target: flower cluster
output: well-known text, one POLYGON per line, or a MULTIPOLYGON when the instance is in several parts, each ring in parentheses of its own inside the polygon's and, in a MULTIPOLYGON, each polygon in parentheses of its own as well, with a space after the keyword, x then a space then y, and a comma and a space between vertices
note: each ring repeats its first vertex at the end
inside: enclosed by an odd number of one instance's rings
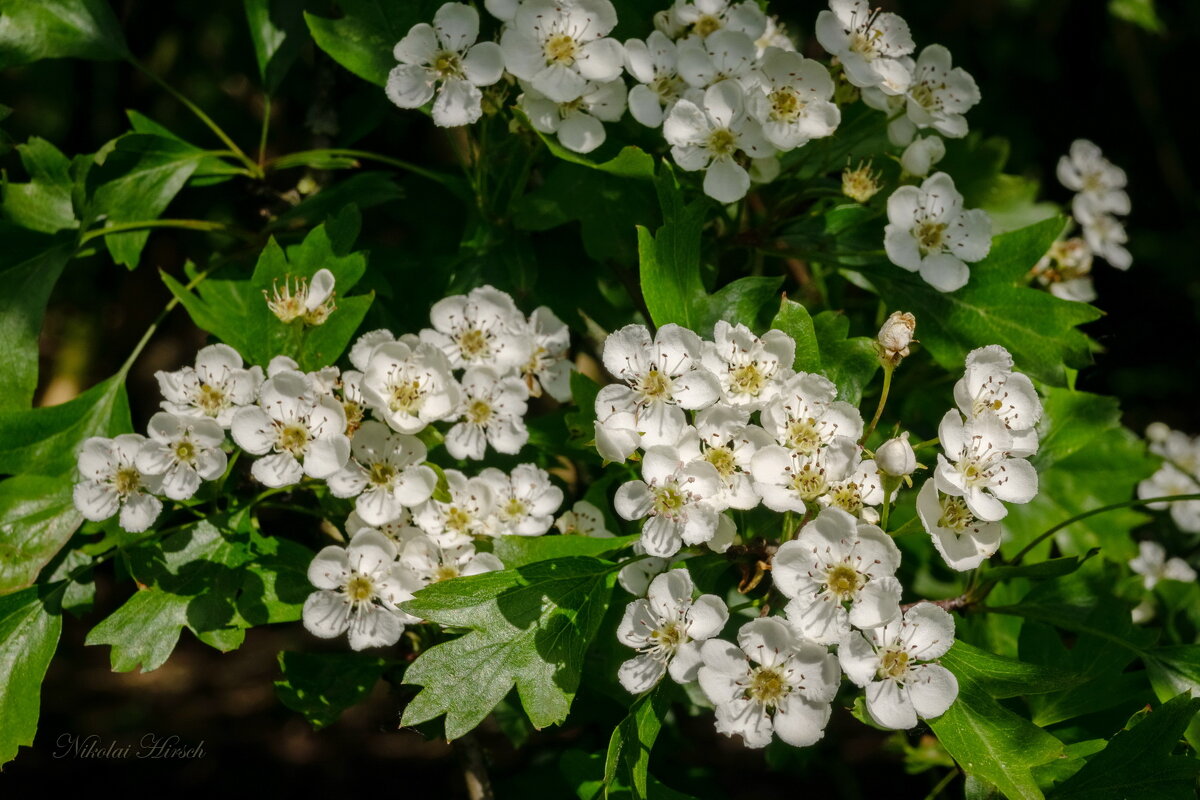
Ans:
MULTIPOLYGON (((1162 465, 1153 475, 1139 483, 1137 490, 1139 498, 1144 499, 1193 494, 1200 494, 1200 437, 1190 437, 1183 432, 1172 430, 1163 423, 1154 423, 1147 427, 1146 434, 1150 451, 1162 459, 1162 465)), ((1176 502, 1151 503, 1148 507, 1155 510, 1163 510, 1169 508, 1172 519, 1181 530, 1190 533, 1200 533, 1200 500, 1185 500, 1176 502)))

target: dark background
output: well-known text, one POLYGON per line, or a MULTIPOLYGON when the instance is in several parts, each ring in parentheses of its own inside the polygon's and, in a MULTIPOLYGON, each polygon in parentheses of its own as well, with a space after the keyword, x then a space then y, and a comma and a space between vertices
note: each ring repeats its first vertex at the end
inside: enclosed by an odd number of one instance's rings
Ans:
MULTIPOLYGON (((1156 34, 1114 18, 1100 0, 914 0, 884 4, 907 18, 918 44, 943 43, 980 84, 984 101, 968 115, 973 129, 1011 141, 1010 171, 1041 179, 1045 196, 1066 204, 1070 196, 1054 179, 1054 164, 1075 137, 1090 138, 1128 172, 1134 211, 1128 221, 1134 265, 1124 273, 1098 263, 1094 276, 1104 317, 1086 329, 1104 349, 1079 377, 1080 388, 1121 397, 1127 424, 1138 431, 1155 419, 1196 434, 1200 227, 1196 222, 1195 52, 1200 45, 1200 3, 1169 3, 1158 9, 1164 27, 1156 34)), ((45 683, 38 743, 4 771, 0 787, 45 789, 57 782, 137 780, 138 792, 154 788, 225 790, 238 796, 254 785, 282 792, 405 792, 428 789, 460 797, 460 781, 451 748, 395 726, 404 698, 380 684, 371 700, 319 734, 274 698, 275 652, 314 646, 298 625, 250 631, 244 648, 224 657, 187 635, 167 665, 149 675, 109 673, 106 648, 82 647, 88 625, 120 605, 128 589, 101 582, 95 615, 83 622, 67 617, 62 646, 45 683), (148 732, 204 746, 206 757, 182 762, 53 758, 63 733, 134 744, 148 732)), ((204 253, 203 239, 170 231, 152 234, 141 268, 132 274, 99 258, 70 265, 52 299, 43 342, 43 402, 60 402, 113 372, 169 297, 155 272, 160 267, 178 274, 186 257, 204 253)), ((909 777, 883 739, 837 710, 830 734, 838 756, 803 772, 768 772, 762 756, 712 734, 710 718, 682 721, 685 738, 661 741, 651 771, 680 789, 719 786, 729 797, 790 798, 802 789, 850 799, 887 790, 894 796, 923 798, 944 770, 909 777)), ((257 140, 263 104, 241 3, 115 1, 132 52, 212 115, 248 151, 257 140)), ((208 131, 150 81, 124 64, 48 61, 0 73, 0 101, 15 110, 3 127, 17 143, 37 134, 71 155, 94 150, 128 128, 122 109, 138 109, 194 143, 211 143, 208 131)), ((419 114, 395 114, 380 91, 354 77, 308 45, 273 101, 270 153, 347 143, 379 119, 384 124, 354 146, 454 168, 443 138, 419 114)), ((604 697, 583 698, 579 713, 595 723, 545 732, 519 755, 491 723, 480 735, 498 781, 517 780, 503 796, 561 796, 556 763, 570 747, 601 750, 617 713, 604 697)), ((143 355, 129 377, 136 425, 153 412, 154 370, 179 367, 205 339, 178 310, 143 355)), ((224 187, 186 191, 167 211, 173 218, 212 214, 250 221, 278 200, 268 193, 224 187)), ((823 3, 778 2, 771 9, 805 36, 823 3)), ((15 153, 0 161, 16 181, 24 178, 15 153)), ((322 2, 307 4, 318 13, 335 16, 322 2)), ((946 791, 961 794, 961 780, 946 791)))

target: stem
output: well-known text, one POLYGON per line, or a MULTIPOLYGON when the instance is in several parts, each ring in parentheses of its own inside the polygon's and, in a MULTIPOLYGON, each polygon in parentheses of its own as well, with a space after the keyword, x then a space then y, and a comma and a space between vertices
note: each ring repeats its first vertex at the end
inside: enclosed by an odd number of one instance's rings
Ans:
POLYGON ((452 742, 452 746, 458 757, 463 773, 464 780, 470 800, 494 800, 495 796, 492 789, 486 768, 483 751, 473 733, 468 733, 452 742))
POLYGON ((959 770, 955 768, 949 771, 934 787, 924 800, 936 800, 952 781, 959 776, 959 770))
POLYGON ((270 123, 271 111, 271 97, 269 93, 264 93, 263 98, 263 116, 259 142, 258 155, 258 164, 260 171, 265 160, 265 154, 270 123))
POLYGON ((1008 565, 1013 566, 1019 565, 1026 554, 1043 541, 1069 525, 1086 518, 1109 511, 1161 502, 1171 502, 1195 500, 1200 500, 1200 493, 1178 495, 1131 500, 1091 509, 1076 515, 1052 527, 1037 537, 1016 554, 1008 565))
POLYGON ((892 531, 886 531, 891 536, 897 536, 905 534, 911 526, 912 528, 919 523, 919 517, 914 516, 898 528, 892 531))
POLYGON ((889 485, 884 485, 884 495, 879 527, 886 532, 888 522, 893 492, 893 488, 889 485))
POLYGON ((257 237, 253 233, 218 222, 188 219, 159 219, 155 220, 143 220, 113 224, 105 227, 90 230, 82 234, 79 244, 81 246, 95 239, 115 234, 162 228, 182 229, 209 232, 224 233, 248 240, 253 240, 257 237))
MULTIPOLYGON (((168 315, 180 302, 179 297, 173 297, 147 329, 143 336, 138 342, 120 369, 119 374, 125 375, 158 328, 168 315)), ((190 291, 203 281, 221 265, 217 265, 201 272, 184 287, 186 291, 190 291)))
POLYGON ((450 176, 426 169, 415 164, 372 152, 350 149, 330 148, 301 151, 276 158, 265 163, 263 167, 266 171, 292 168, 306 165, 307 160, 323 156, 340 156, 374 161, 398 168, 443 184, 449 183, 450 176))
POLYGON ((246 165, 254 177, 262 177, 262 171, 258 164, 248 157, 241 149, 202 109, 135 58, 130 57, 130 63, 186 107, 206 125, 225 145, 236 157, 246 165))
POLYGON ((886 362, 883 365, 884 376, 881 394, 877 408, 871 421, 860 440, 859 444, 864 445, 875 429, 883 413, 889 394, 893 373, 895 369, 894 363, 886 362))

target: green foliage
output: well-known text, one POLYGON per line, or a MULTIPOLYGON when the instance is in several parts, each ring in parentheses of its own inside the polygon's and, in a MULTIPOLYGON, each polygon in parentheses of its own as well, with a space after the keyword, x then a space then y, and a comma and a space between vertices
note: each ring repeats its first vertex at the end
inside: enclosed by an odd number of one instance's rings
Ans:
POLYGON ((403 2, 386 2, 382 0, 337 0, 343 15, 340 19, 329 19, 305 12, 304 19, 317 46, 342 66, 359 77, 381 87, 385 85, 388 73, 397 63, 392 55, 393 46, 403 38, 414 24, 429 21, 439 4, 426 0, 407 0, 403 2))
POLYGON ((628 786, 633 800, 643 800, 648 797, 648 769, 650 753, 661 727, 669 705, 666 699, 667 686, 660 684, 649 692, 637 698, 630 707, 629 714, 614 730, 610 739, 606 756, 604 774, 605 797, 611 796, 611 789, 616 786, 628 786))
POLYGON ((0 674, 5 678, 0 683, 0 764, 15 758, 19 746, 31 746, 37 727, 41 683, 57 647, 62 625, 61 615, 53 604, 55 589, 48 594, 42 587, 32 587, 0 598, 0 674))
POLYGON ((1152 33, 1163 33, 1165 29, 1163 22, 1157 13, 1155 0, 1109 0, 1108 5, 1109 13, 1113 16, 1142 28, 1152 33))
POLYGON ((604 615, 616 574, 612 564, 590 557, 571 557, 539 562, 514 569, 440 582, 418 592, 415 598, 401 606, 407 613, 444 625, 468 629, 461 637, 436 645, 423 653, 406 671, 404 683, 422 686, 422 690, 403 712, 402 725, 414 725, 445 714, 445 737, 453 740, 472 730, 515 685, 523 707, 536 729, 564 721, 579 684, 585 653, 604 615))
POLYGON ((31 475, 19 475, 0 482, 0 594, 6 594, 31 585, 43 567, 50 562, 83 521, 73 502, 71 485, 62 479, 31 475))
POLYGON ((864 389, 880 366, 873 337, 848 337, 850 323, 848 318, 833 311, 823 311, 813 318, 814 330, 821 359, 821 372, 837 386, 839 398, 852 404, 858 404, 861 400, 864 389))
POLYGON ((245 12, 262 84, 270 93, 276 90, 306 40, 303 10, 303 5, 285 0, 246 0, 245 12))
POLYGON ((30 178, 28 183, 5 183, 3 187, 3 200, 0 206, 4 217, 22 228, 49 234, 79 226, 72 200, 73 179, 70 173, 72 163, 54 145, 43 139, 32 137, 27 142, 16 147, 22 163, 30 178))
POLYGON ((573 556, 587 556, 601 558, 625 549, 639 539, 639 535, 611 538, 602 538, 579 535, 559 536, 553 535, 530 537, 507 535, 496 539, 492 551, 509 569, 525 566, 537 562, 573 556))
POLYGON ((785 297, 781 299, 779 310, 770 324, 770 328, 781 330, 792 338, 796 344, 796 355, 792 366, 796 371, 811 372, 819 372, 821 368, 821 357, 814 322, 807 309, 801 304, 785 297))
POLYGON ((280 652, 278 658, 282 679, 275 682, 276 693, 283 704, 304 716, 317 731, 335 721, 343 711, 359 703, 368 696, 389 664, 385 659, 362 653, 322 653, 280 652))
POLYGON ((0 17, 4 18, 0 28, 0 68, 16 66, 47 58, 81 58, 97 60, 115 60, 129 57, 128 49, 118 22, 106 0, 0 0, 0 17))

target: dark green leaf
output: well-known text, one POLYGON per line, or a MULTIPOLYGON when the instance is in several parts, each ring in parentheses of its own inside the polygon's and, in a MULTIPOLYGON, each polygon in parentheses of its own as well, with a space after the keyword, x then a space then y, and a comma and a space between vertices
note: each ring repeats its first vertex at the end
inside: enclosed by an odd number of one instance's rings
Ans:
POLYGON ((1164 30, 1164 26, 1156 11, 1155 0, 1109 0, 1108 7, 1109 13, 1115 17, 1138 26, 1149 32, 1161 34, 1164 30))
POLYGON ((729 283, 707 298, 699 329, 706 332, 711 331, 719 319, 734 324, 743 324, 752 330, 761 330, 767 315, 774 308, 783 280, 782 276, 763 277, 757 276, 747 276, 729 283))
POLYGON ((0 0, 0 69, 48 58, 81 58, 97 60, 118 60, 129 55, 119 24, 106 0, 0 0))
POLYGON ((43 587, 32 587, 17 593, 0 597, 0 675, 4 676, 0 683, 0 765, 10 761, 16 756, 19 746, 32 746, 39 714, 41 684, 56 649, 61 632, 62 618, 55 607, 47 608, 50 598, 42 596, 43 587))
POLYGON ((30 178, 29 183, 4 182, 2 211, 4 216, 21 227, 51 235, 61 230, 78 228, 79 223, 75 215, 71 193, 74 181, 70 173, 71 162, 52 144, 43 139, 31 137, 27 143, 16 147, 23 165, 30 178))
POLYGON ((670 203, 663 203, 664 223, 653 236, 645 227, 638 227, 638 246, 640 265, 640 283, 645 302, 656 325, 675 323, 698 330, 701 319, 701 306, 707 296, 700 275, 700 237, 708 203, 700 199, 685 207, 670 203))
POLYGON ((299 52, 305 40, 304 34, 303 4, 284 0, 246 0, 245 11, 262 83, 269 94, 274 92, 299 52))
POLYGON ((801 304, 784 297, 781 301, 779 310, 769 326, 781 330, 793 338, 796 343, 796 353, 792 369, 805 372, 819 372, 822 366, 820 352, 813 320, 806 308, 801 304))
POLYGON ((991 696, 999 699, 1058 691, 1078 684, 1081 680, 1080 676, 1062 669, 1028 663, 990 653, 958 640, 941 660, 942 665, 948 668, 959 678, 968 678, 991 696))
POLYGON ((1001 566, 989 569, 984 574, 984 581, 991 583, 1005 581, 1018 578, 1039 579, 1047 579, 1059 577, 1069 574, 1079 569, 1086 561, 1099 553, 1099 548, 1095 548, 1080 556, 1073 556, 1050 559, 1034 563, 1017 566, 1001 566))
POLYGON ((821 373, 837 386, 839 399, 857 405, 861 400, 863 391, 879 368, 879 359, 873 337, 849 337, 849 319, 844 315, 831 311, 823 311, 812 319, 820 355, 821 373))
POLYGON ((476 727, 515 684, 523 706, 536 729, 564 721, 579 683, 586 650, 605 613, 616 573, 611 563, 585 557, 572 557, 536 563, 523 567, 442 582, 422 590, 402 607, 409 613, 444 625, 470 629, 465 635, 426 650, 408 669, 403 682, 424 687, 403 713, 402 725, 418 724, 444 714, 446 738, 455 739, 476 727))
POLYGON ((275 682, 276 693, 285 706, 302 714, 313 727, 318 730, 334 722, 344 710, 359 703, 367 697, 388 665, 386 660, 363 653, 317 653, 279 652, 278 659, 283 679, 275 682))
POLYGON ((494 539, 493 552, 510 569, 546 560, 574 556, 585 556, 602 557, 606 554, 626 548, 639 539, 639 535, 609 538, 590 537, 579 535, 550 535, 531 537, 508 535, 494 539))
POLYGON ((629 715, 613 730, 606 755, 604 775, 605 797, 610 796, 612 787, 620 785, 630 787, 633 800, 645 800, 648 796, 648 770, 650 753, 669 707, 664 689, 661 684, 648 693, 641 696, 630 706, 629 715))
POLYGON ((75 507, 72 496, 73 484, 69 478, 20 475, 0 482, 0 594, 6 594, 31 585, 41 571, 54 557, 83 521, 75 507))
POLYGON ((207 151, 184 140, 173 132, 153 120, 134 110, 127 110, 126 114, 135 133, 150 134, 171 140, 191 150, 198 160, 197 165, 188 182, 191 186, 207 186, 223 182, 234 176, 244 174, 244 167, 231 163, 213 151, 207 151))
POLYGON ((393 48, 417 22, 432 22, 433 11, 441 4, 419 0, 406 0, 402 2, 386 2, 382 0, 337 0, 343 15, 340 19, 330 19, 305 13, 305 20, 317 46, 345 68, 361 78, 382 87, 386 83, 388 72, 398 64, 392 54, 393 48))

